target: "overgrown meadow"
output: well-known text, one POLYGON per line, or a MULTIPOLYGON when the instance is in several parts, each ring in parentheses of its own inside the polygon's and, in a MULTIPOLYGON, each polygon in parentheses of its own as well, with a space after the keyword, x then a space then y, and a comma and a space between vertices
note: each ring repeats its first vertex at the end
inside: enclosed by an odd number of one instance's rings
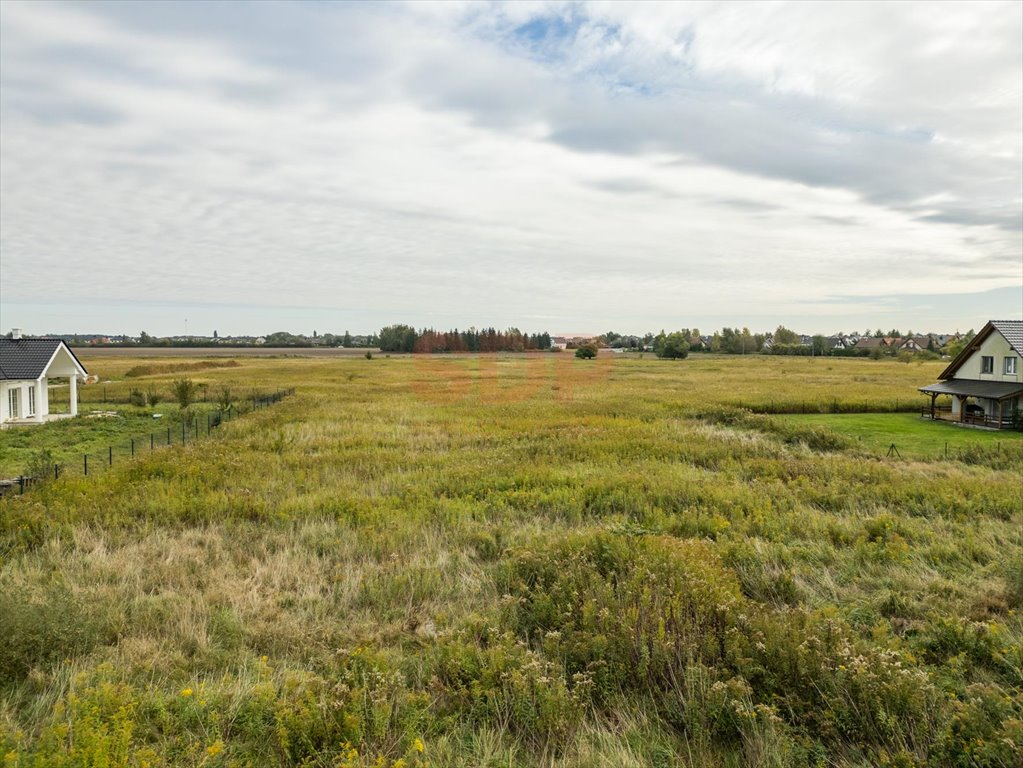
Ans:
POLYGON ((100 476, 68 477, 0 501, 0 749, 5 766, 465 766, 1020 766, 1023 762, 1023 447, 1019 434, 990 435, 932 423, 933 443, 916 431, 913 457, 893 458, 836 424, 751 411, 905 411, 925 404, 915 387, 934 381, 943 364, 837 359, 693 356, 682 362, 548 354, 499 357, 247 358, 234 367, 169 369, 128 358, 84 359, 115 400, 137 386, 164 388, 184 374, 215 388, 296 388, 293 398, 222 425, 210 438, 115 464, 100 476), (944 456, 949 436, 967 449, 944 456))

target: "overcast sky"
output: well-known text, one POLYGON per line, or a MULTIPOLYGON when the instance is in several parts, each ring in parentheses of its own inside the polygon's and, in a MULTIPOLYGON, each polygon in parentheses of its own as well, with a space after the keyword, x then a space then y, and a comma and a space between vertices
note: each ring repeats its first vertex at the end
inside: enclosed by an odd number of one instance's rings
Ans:
POLYGON ((154 3, 58 4, 4 1, 0 7, 0 326, 35 333, 80 331, 172 333, 370 332, 391 321, 452 328, 471 324, 562 332, 640 332, 685 326, 772 328, 780 323, 808 332, 900 327, 921 331, 978 328, 989 318, 1023 318, 1023 3, 561 4, 154 3))

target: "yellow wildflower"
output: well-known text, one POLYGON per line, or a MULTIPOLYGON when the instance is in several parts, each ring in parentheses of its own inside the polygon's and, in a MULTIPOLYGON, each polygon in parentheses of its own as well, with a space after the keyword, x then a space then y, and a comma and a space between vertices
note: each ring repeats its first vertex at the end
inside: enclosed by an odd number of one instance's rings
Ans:
POLYGON ((189 697, 193 695, 193 689, 191 688, 184 688, 181 692, 181 696, 185 697, 189 697))
POLYGON ((412 745, 417 752, 422 753, 425 751, 425 747, 424 742, 419 738, 417 737, 413 740, 412 745))

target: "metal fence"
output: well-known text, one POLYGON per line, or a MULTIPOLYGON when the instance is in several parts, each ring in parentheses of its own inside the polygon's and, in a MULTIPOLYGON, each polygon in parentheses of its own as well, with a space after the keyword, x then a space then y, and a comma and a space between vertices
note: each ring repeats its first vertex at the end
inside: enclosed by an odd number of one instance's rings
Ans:
POLYGON ((114 466, 131 460, 138 456, 175 445, 186 445, 207 437, 222 424, 254 411, 268 407, 293 394, 295 389, 290 388, 268 393, 255 393, 234 403, 228 408, 196 415, 143 434, 136 435, 108 446, 105 451, 82 453, 78 459, 52 463, 44 462, 16 478, 0 481, 0 496, 12 492, 22 494, 36 484, 74 475, 88 477, 100 474, 114 466))

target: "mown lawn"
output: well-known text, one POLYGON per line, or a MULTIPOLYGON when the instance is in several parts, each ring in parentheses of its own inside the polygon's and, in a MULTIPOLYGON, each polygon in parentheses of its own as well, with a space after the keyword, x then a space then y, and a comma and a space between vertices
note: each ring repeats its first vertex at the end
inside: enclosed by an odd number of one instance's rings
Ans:
MULTIPOLYGON (((296 388, 294 397, 226 424, 205 439, 116 464, 99 477, 67 477, 0 503, 0 752, 8 766, 529 766, 1019 766, 1023 758, 1023 442, 938 459, 935 442, 915 460, 892 460, 829 423, 749 413, 745 406, 897 409, 940 370, 940 364, 697 356, 681 362, 610 358, 588 361, 555 355, 347 359, 245 358, 237 367, 192 371, 208 387, 296 388)), ((124 377, 139 360, 85 360, 108 384, 107 399, 133 386, 167 386, 182 370, 124 377)))
POLYGON ((1008 431, 998 431, 960 427, 950 424, 922 419, 919 415, 910 413, 890 414, 837 414, 787 415, 775 418, 796 425, 813 425, 825 428, 854 439, 858 445, 871 452, 887 455, 893 443, 901 457, 927 459, 951 457, 957 458, 978 448, 998 451, 1003 445, 1009 451, 1023 440, 1023 433, 1008 431))

